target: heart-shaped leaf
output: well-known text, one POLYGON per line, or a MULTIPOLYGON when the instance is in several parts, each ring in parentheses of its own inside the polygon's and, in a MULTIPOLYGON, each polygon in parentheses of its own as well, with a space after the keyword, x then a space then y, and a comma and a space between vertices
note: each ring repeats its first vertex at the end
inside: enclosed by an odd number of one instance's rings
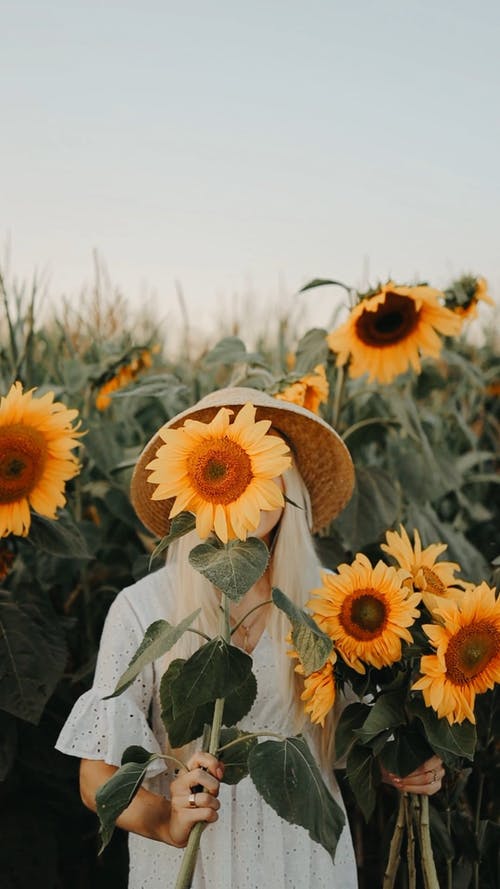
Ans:
POLYGON ((267 566, 269 558, 269 552, 264 542, 257 538, 249 538, 245 541, 235 540, 223 546, 217 542, 207 542, 194 547, 189 556, 190 564, 220 590, 233 600, 238 601, 262 576, 267 566))

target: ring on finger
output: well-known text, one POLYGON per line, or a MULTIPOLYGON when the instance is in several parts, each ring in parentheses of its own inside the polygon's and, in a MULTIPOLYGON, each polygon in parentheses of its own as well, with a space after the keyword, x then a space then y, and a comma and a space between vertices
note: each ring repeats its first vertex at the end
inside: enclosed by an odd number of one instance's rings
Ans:
POLYGON ((197 794, 192 792, 191 792, 188 797, 188 806, 191 808, 195 808, 197 807, 196 798, 197 794))
POLYGON ((432 774, 430 779, 429 784, 437 783, 438 781, 438 774, 437 769, 433 769, 432 774))

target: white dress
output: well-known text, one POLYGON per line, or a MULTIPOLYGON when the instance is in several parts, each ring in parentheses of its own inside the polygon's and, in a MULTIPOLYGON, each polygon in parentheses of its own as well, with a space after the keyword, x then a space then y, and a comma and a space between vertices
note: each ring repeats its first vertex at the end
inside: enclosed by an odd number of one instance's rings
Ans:
MULTIPOLYGON (((124 672, 150 624, 159 619, 169 619, 169 603, 174 595, 168 569, 164 567, 121 592, 109 610, 102 636, 93 688, 81 696, 74 706, 56 744, 58 750, 76 757, 101 760, 118 767, 124 749, 131 744, 140 745, 153 753, 166 750, 165 730, 160 716, 159 683, 161 676, 161 661, 150 664, 121 696, 104 702, 103 697, 112 692, 120 675, 124 672)), ((260 889, 265 886, 285 889, 357 889, 357 878, 353 847, 347 822, 339 840, 334 866, 329 855, 301 826, 287 824, 260 796, 247 776, 235 786, 221 785, 219 819, 203 831, 192 889, 260 889)), ((287 735, 294 732, 271 679, 275 670, 274 643, 265 631, 251 655, 259 691, 252 709, 238 725, 245 730, 265 729, 287 735)), ((129 833, 130 872, 128 889, 167 889, 174 886, 184 850, 129 833)), ((145 786, 168 797, 172 770, 159 774, 165 764, 152 763, 145 786)), ((328 783, 335 798, 345 811, 334 776, 328 783)))

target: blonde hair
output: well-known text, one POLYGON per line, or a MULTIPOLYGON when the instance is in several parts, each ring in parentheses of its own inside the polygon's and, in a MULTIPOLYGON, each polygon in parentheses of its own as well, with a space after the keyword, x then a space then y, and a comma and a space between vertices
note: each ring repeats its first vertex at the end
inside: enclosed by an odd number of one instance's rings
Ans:
MULTIPOLYGON (((299 607, 304 607, 310 596, 310 591, 321 584, 321 569, 311 533, 311 506, 308 491, 296 466, 292 465, 283 475, 285 494, 294 504, 286 502, 273 544, 269 570, 271 587, 278 587, 299 607)), ((212 637, 217 634, 220 609, 219 597, 213 585, 190 566, 188 558, 191 549, 200 541, 195 532, 191 532, 172 544, 168 550, 167 561, 173 572, 174 589, 180 592, 175 597, 174 612, 170 618, 175 624, 200 607, 201 613, 192 627, 212 637)), ((333 743, 333 713, 326 718, 324 729, 313 727, 304 712, 304 705, 300 698, 304 683, 294 669, 296 663, 287 653, 288 646, 285 641, 291 630, 288 618, 279 608, 273 606, 266 627, 275 647, 276 679, 280 688, 285 708, 291 712, 297 734, 307 728, 317 754, 325 766, 330 763, 333 743)), ((175 658, 187 658, 201 645, 201 639, 196 633, 186 632, 165 659, 164 667, 175 658)))

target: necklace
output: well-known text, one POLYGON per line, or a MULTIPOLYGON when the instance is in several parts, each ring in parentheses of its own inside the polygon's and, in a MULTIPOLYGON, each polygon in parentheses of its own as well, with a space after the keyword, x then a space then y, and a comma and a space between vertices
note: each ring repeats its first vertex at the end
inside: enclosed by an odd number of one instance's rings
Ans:
POLYGON ((233 627, 238 628, 233 631, 237 634, 242 633, 241 648, 248 653, 252 651, 265 626, 266 616, 264 612, 269 602, 263 602, 262 605, 257 606, 253 612, 242 620, 232 619, 233 627), (252 631, 257 627, 262 627, 258 637, 252 640, 252 631))

